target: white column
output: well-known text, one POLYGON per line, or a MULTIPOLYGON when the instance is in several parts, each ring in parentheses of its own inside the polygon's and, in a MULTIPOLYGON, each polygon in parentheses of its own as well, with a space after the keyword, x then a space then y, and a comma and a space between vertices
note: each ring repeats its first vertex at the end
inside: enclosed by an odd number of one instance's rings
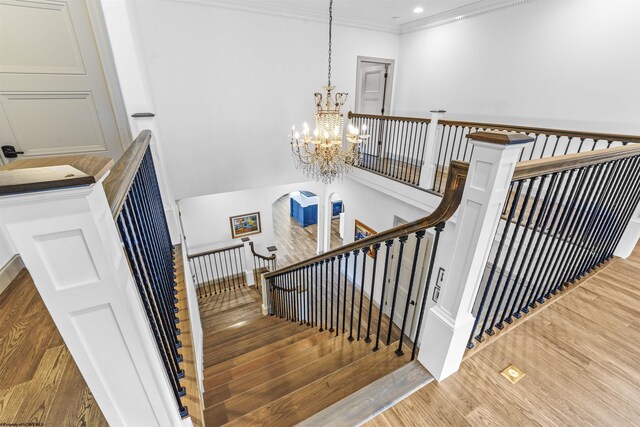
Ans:
POLYGON ((439 119, 447 112, 443 110, 434 110, 430 112, 431 114, 431 121, 428 127, 427 139, 425 149, 424 163, 420 178, 419 187, 428 189, 431 188, 435 176, 437 171, 437 163, 438 149, 440 142, 438 128, 439 119))
POLYGON ((434 271, 445 268, 445 278, 437 305, 429 309, 420 343, 419 361, 440 381, 457 371, 462 360, 474 321, 472 309, 497 228, 515 167, 522 149, 533 139, 525 135, 496 132, 478 132, 470 136, 471 143, 475 146, 454 232, 449 251, 439 252, 434 271))
POLYGON ((253 254, 250 245, 251 241, 248 237, 242 240, 245 260, 245 273, 248 286, 255 286, 255 278, 254 274, 256 266, 255 266, 253 254))
POLYGON ((326 223, 325 225, 326 217, 326 193, 327 195, 326 185, 324 185, 317 195, 318 199, 318 205, 317 212, 318 216, 317 221, 317 247, 316 254, 323 254, 326 250, 325 231, 326 223))
POLYGON ((331 198, 333 194, 328 192, 325 198, 324 214, 323 229, 324 237, 323 248, 323 252, 326 252, 330 250, 331 239, 332 217, 332 207, 331 198))
POLYGON ((614 255, 624 259, 629 257, 634 250, 640 239, 640 203, 636 208, 632 216, 630 221, 625 230, 618 245, 614 251, 614 255))
POLYGON ((135 425, 156 426, 192 425, 190 419, 181 420, 176 402, 151 331, 114 222, 101 182, 93 185, 0 197, 0 215, 4 229, 21 256, 46 306, 90 389, 109 424, 115 426, 135 425))
POLYGON ((269 300, 270 295, 268 287, 268 282, 265 278, 263 272, 260 276, 261 286, 262 299, 262 303, 261 307, 262 313, 265 316, 269 314, 270 306, 270 298, 269 300))

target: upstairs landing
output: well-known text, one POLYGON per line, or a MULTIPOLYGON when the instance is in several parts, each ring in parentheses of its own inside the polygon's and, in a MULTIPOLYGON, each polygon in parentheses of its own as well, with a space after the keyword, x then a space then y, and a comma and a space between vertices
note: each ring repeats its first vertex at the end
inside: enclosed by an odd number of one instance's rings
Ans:
POLYGON ((537 312, 533 317, 469 355, 457 373, 440 383, 432 383, 372 420, 366 426, 431 425, 475 426, 480 425, 509 426, 516 425, 617 426, 640 425, 640 350, 637 344, 640 340, 640 244, 627 260, 616 259, 577 286, 570 287, 565 296, 537 312), (510 364, 514 364, 527 375, 513 385, 499 374, 510 364))

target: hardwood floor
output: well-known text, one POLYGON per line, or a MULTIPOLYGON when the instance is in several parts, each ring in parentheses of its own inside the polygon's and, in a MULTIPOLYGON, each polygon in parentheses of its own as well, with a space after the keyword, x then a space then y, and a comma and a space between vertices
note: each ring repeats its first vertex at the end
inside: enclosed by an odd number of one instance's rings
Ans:
POLYGON ((640 244, 629 259, 612 262, 562 298, 485 347, 475 352, 463 362, 460 371, 440 383, 432 383, 367 423, 369 427, 406 425, 419 426, 469 426, 484 425, 507 426, 517 425, 528 426, 542 425, 575 426, 615 426, 640 425, 640 350, 637 344, 640 340, 640 244), (499 372, 512 363, 525 372, 526 376, 516 384, 510 384, 499 372))
POLYGON ((201 299, 201 313, 204 335, 205 374, 204 418, 207 425, 272 425, 285 426, 294 425, 387 375, 408 362, 408 356, 398 357, 394 352, 398 343, 394 337, 388 347, 381 343, 379 352, 372 352, 373 344, 367 343, 362 339, 351 342, 347 339, 348 333, 337 337, 332 333, 272 316, 262 316, 258 304, 259 296, 252 288, 245 287, 201 299))
MULTIPOLYGON (((6 291, 0 294, 0 423, 42 423, 46 426, 104 426, 108 425, 48 312, 27 270, 23 269, 6 291)), ((195 363, 184 281, 178 280, 178 301, 182 347, 180 351, 184 358, 180 368, 185 369, 185 378, 181 381, 187 391, 184 402, 196 427, 202 426, 202 413, 195 371, 195 363)), ((177 250, 176 274, 179 279, 183 277, 182 260, 179 246, 177 250)))
POLYGON ((108 426, 102 414, 61 337, 26 269, 23 269, 4 293, 0 294, 0 423, 41 423, 47 426, 108 426))
MULTIPOLYGON (((309 225, 303 228, 290 214, 289 196, 285 195, 276 201, 273 205, 273 219, 275 244, 278 249, 277 254, 277 264, 279 268, 288 266, 304 260, 316 255, 317 245, 317 224, 309 225)), ((330 248, 334 248, 342 246, 343 242, 339 235, 339 219, 333 219, 332 226, 330 248)))

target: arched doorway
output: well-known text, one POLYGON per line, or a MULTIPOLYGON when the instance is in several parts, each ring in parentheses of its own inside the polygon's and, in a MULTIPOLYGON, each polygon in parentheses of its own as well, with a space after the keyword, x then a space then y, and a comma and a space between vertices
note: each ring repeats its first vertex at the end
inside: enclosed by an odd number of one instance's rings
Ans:
POLYGON ((288 266, 316 255, 317 251, 318 215, 319 200, 317 194, 307 191, 301 190, 286 194, 278 198, 272 205, 272 211, 274 235, 274 242, 277 248, 278 267, 288 266))

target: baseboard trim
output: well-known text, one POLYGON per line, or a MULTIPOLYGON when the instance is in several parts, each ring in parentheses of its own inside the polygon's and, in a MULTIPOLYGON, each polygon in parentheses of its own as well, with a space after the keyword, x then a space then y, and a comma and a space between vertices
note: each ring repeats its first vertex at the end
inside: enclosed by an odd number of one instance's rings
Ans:
POLYGON ((5 266, 0 269, 0 294, 6 290, 11 283, 17 276, 24 267, 21 257, 18 255, 14 255, 7 263, 5 266))

